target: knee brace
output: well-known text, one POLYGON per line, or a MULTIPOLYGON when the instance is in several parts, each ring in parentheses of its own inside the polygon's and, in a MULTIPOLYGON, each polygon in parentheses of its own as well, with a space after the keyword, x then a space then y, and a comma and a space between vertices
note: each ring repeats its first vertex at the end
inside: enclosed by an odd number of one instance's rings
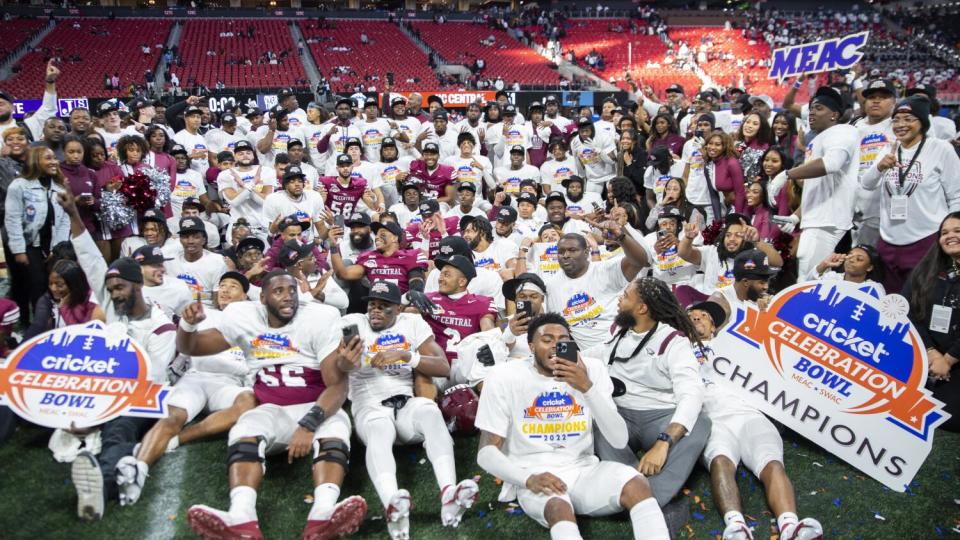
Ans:
POLYGON ((338 440, 329 440, 323 441, 315 439, 313 443, 314 455, 313 463, 315 464, 321 461, 328 461, 336 463, 340 465, 344 468, 345 473, 349 471, 349 464, 350 450, 348 446, 345 442, 338 440))
POLYGON ((257 437, 256 442, 240 441, 228 446, 228 467, 236 462, 258 462, 265 467, 265 455, 266 441, 261 437, 257 437))

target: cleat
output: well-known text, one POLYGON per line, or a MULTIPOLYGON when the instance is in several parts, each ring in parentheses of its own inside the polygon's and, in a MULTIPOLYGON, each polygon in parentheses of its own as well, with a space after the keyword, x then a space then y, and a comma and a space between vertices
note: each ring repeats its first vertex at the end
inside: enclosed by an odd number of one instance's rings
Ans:
POLYGON ((401 489, 392 496, 388 505, 386 512, 387 527, 391 540, 409 540, 409 518, 410 510, 412 506, 409 493, 406 489, 401 489))
POLYGON ((205 540, 264 540, 257 520, 242 522, 226 512, 202 505, 194 505, 188 510, 187 519, 189 525, 196 535, 205 540))
POLYGON ((77 513, 80 518, 87 521, 101 520, 105 510, 105 496, 103 475, 98 461, 94 455, 89 452, 83 451, 78 454, 71 467, 71 476, 78 495, 77 513))
POLYGON ((723 530, 722 540, 753 540, 753 536, 749 527, 742 521, 736 521, 730 524, 723 530))
POLYGON ((458 527, 463 516, 467 509, 471 508, 476 501, 479 491, 478 485, 472 480, 467 479, 462 481, 455 486, 448 486, 441 492, 441 519, 443 526, 452 527, 458 527))
POLYGON ((823 537, 823 529, 821 524, 816 520, 812 518, 804 518, 798 522, 789 524, 782 529, 780 537, 781 540, 821 540, 823 537))
POLYGON ((140 496, 147 477, 148 468, 146 464, 138 460, 132 456, 124 456, 117 465, 117 475, 116 479, 119 491, 119 498, 121 506, 125 506, 132 505, 137 502, 140 496))
POLYGON ((302 533, 301 540, 328 540, 345 536, 355 533, 359 528, 366 514, 367 508, 367 503, 361 496, 355 495, 345 499, 337 504, 328 520, 308 520, 302 533))

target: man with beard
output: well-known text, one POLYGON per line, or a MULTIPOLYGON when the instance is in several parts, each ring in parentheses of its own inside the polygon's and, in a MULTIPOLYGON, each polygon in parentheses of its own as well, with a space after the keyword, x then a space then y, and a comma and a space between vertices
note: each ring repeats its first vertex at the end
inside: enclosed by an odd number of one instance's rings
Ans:
POLYGON ((361 133, 363 156, 365 160, 374 163, 379 162, 381 145, 384 139, 390 136, 392 130, 396 124, 384 118, 379 117, 379 111, 376 100, 369 100, 364 103, 363 112, 363 119, 356 123, 357 126, 361 133))
POLYGON ((773 266, 782 267, 783 261, 779 253, 770 245, 760 240, 758 230, 750 225, 750 218, 741 214, 731 213, 726 216, 724 226, 715 245, 694 247, 693 243, 700 235, 700 226, 696 218, 684 225, 682 238, 677 249, 678 255, 684 260, 699 267, 703 274, 703 280, 699 288, 704 294, 712 294, 717 291, 721 291, 733 284, 735 278, 733 273, 735 257, 741 252, 755 248, 764 252, 773 266))
MULTIPOLYGON (((440 159, 443 160, 459 153, 457 143, 459 134, 452 129, 449 129, 448 114, 444 109, 439 109, 432 114, 433 133, 425 139, 427 141, 435 143, 440 147, 440 159)), ((419 144, 423 144, 422 140, 419 144)))
POLYGON ((356 261, 361 253, 374 249, 374 239, 371 233, 371 222, 370 217, 365 213, 355 212, 346 219, 344 224, 349 230, 349 241, 345 243, 341 242, 340 247, 340 253, 344 261, 356 261))
POLYGON ((388 206, 397 204, 399 198, 398 193, 400 185, 408 177, 412 158, 408 156, 400 157, 396 139, 392 137, 385 137, 381 143, 379 161, 376 165, 379 178, 382 184, 380 189, 384 197, 384 203, 388 206))
POLYGON ((206 140, 200 130, 203 116, 203 111, 199 106, 191 105, 184 110, 183 116, 184 128, 174 135, 174 141, 186 148, 191 158, 191 167, 203 177, 210 165, 209 151, 206 140))
POLYGON ((591 262, 588 244, 584 236, 577 234, 565 234, 557 244, 558 260, 561 272, 546 280, 547 292, 547 312, 561 313, 567 321, 574 337, 584 350, 599 344, 609 336, 609 330, 615 316, 614 304, 618 296, 641 269, 648 267, 653 257, 648 254, 646 245, 634 237, 640 235, 628 225, 624 228, 614 221, 607 221, 602 224, 605 235, 617 241, 623 247, 624 257, 598 262, 591 262))
POLYGON ((68 122, 70 133, 79 137, 84 138, 90 133, 93 132, 93 124, 91 115, 89 110, 82 107, 71 109, 68 122))
POLYGON ((499 167, 494 170, 494 174, 497 184, 508 194, 515 197, 519 191, 521 182, 525 180, 531 180, 538 183, 540 176, 540 172, 538 168, 524 162, 526 155, 523 146, 515 145, 509 150, 509 164, 505 167, 499 167))
POLYGON ((353 265, 346 266, 340 250, 340 241, 344 232, 342 228, 335 227, 330 230, 329 240, 331 244, 331 265, 338 278, 347 281, 358 281, 366 277, 370 282, 378 280, 389 281, 398 285, 402 292, 410 290, 423 290, 424 276, 427 266, 427 261, 420 250, 400 250, 400 241, 404 232, 397 223, 389 222, 384 224, 376 223, 372 225, 371 229, 375 236, 375 249, 360 254, 353 265))
POLYGON ((454 182, 457 176, 454 168, 439 163, 440 153, 440 146, 434 142, 428 142, 423 145, 422 159, 411 161, 410 170, 410 178, 414 178, 423 183, 422 193, 424 198, 435 199, 447 208, 455 202, 456 196, 454 182))
POLYGON ((561 133, 565 132, 572 121, 560 114, 560 106, 558 98, 554 95, 548 95, 544 102, 545 111, 544 120, 549 121, 560 130, 561 133))
POLYGON ((476 267, 488 268, 501 273, 501 275, 511 279, 518 254, 518 246, 512 241, 495 238, 492 225, 485 217, 464 216, 460 221, 461 234, 469 244, 473 252, 473 258, 476 267))
POLYGON ((169 153, 174 159, 176 163, 176 172, 170 196, 171 211, 173 216, 180 216, 183 203, 187 198, 200 198, 205 205, 209 201, 203 177, 195 170, 190 167, 191 159, 188 152, 182 144, 175 144, 170 148, 169 153))
MULTIPOLYGON (((56 116, 59 109, 56 86, 56 82, 60 75, 60 71, 54 64, 54 60, 52 59, 47 63, 45 77, 45 87, 41 107, 32 115, 22 122, 33 140, 39 140, 42 135, 43 126, 46 120, 56 116)), ((16 127, 17 123, 13 116, 13 98, 7 93, 0 91, 0 135, 9 128, 16 127)), ((3 149, 3 142, 0 138, 0 149, 3 149)))
MULTIPOLYGON (((351 177, 355 179, 364 179, 373 197, 373 204, 378 205, 384 200, 381 188, 382 180, 379 174, 380 170, 379 165, 374 163, 363 160, 363 146, 360 138, 349 138, 345 146, 345 154, 351 158, 351 177)), ((337 177, 339 164, 335 163, 329 163, 325 172, 325 177, 337 177)), ((378 212, 385 210, 386 207, 370 206, 365 202, 354 210, 378 212)))
POLYGON ((350 456, 350 420, 341 408, 347 396, 347 381, 336 365, 358 362, 363 347, 359 337, 344 344, 337 329, 338 311, 319 302, 300 305, 297 279, 285 271, 273 271, 264 278, 259 302, 238 302, 228 306, 218 327, 199 331, 198 326, 207 318, 202 304, 193 304, 184 311, 177 334, 177 347, 183 353, 193 356, 214 355, 236 346, 242 349, 249 369, 256 373, 253 389, 259 406, 243 414, 231 429, 228 438, 228 462, 230 486, 230 507, 226 512, 203 505, 193 505, 188 512, 188 524, 203 538, 262 538, 256 511, 257 491, 263 479, 267 454, 286 451, 288 463, 313 453, 313 503, 301 538, 309 540, 337 537, 357 531, 366 511, 366 502, 359 496, 350 497, 337 504, 350 456))
POLYGON ((687 521, 689 510, 685 500, 681 499, 665 508, 682 488, 703 450, 710 432, 710 420, 701 410, 704 390, 699 374, 699 365, 691 347, 701 347, 692 323, 666 284, 658 279, 646 277, 630 283, 619 298, 613 338, 584 354, 602 359, 608 363, 617 411, 627 424, 628 444, 624 446, 607 441, 603 433, 595 433, 597 453, 601 460, 618 462, 635 468, 647 477, 653 495, 664 510, 666 521, 673 534, 687 521), (642 459, 636 459, 639 450, 645 451, 642 459))
POLYGON ((324 200, 326 206, 334 215, 348 216, 358 210, 361 201, 369 208, 377 209, 377 201, 376 196, 369 186, 368 179, 361 176, 353 176, 352 172, 354 167, 353 159, 348 154, 340 154, 335 161, 337 176, 321 176, 318 181, 317 191, 324 200))
POLYGON ((547 223, 551 224, 562 229, 565 234, 573 233, 590 234, 590 227, 582 220, 572 218, 568 216, 566 197, 564 193, 558 191, 554 191, 547 195, 545 199, 545 206, 547 213, 547 223))
POLYGON ((342 363, 339 368, 349 375, 350 398, 358 436, 366 445, 366 463, 369 476, 386 511, 387 528, 392 540, 409 539, 409 515, 412 505, 409 491, 398 487, 393 449, 394 444, 422 443, 433 467, 441 497, 441 521, 444 526, 457 528, 464 514, 476 501, 479 489, 474 480, 456 481, 453 441, 437 403, 425 397, 415 397, 415 388, 420 378, 448 377, 449 365, 443 351, 437 344, 427 323, 416 314, 401 313, 401 292, 395 284, 384 281, 374 281, 369 289, 367 313, 347 315, 341 321, 340 328, 356 327, 363 342, 363 355, 356 364, 342 363))
POLYGON ((560 129, 556 127, 552 121, 544 118, 544 106, 539 102, 533 102, 528 109, 528 114, 530 118, 525 126, 530 134, 528 153, 528 162, 533 166, 538 168, 547 160, 547 141, 554 137, 559 137, 563 135, 560 129))
POLYGON ((64 138, 67 133, 67 127, 63 120, 57 117, 53 117, 46 120, 43 125, 42 135, 43 137, 41 141, 34 142, 31 146, 36 147, 43 146, 51 149, 59 161, 64 161, 64 138))
POLYGON ((219 172, 216 183, 218 191, 222 199, 229 202, 231 219, 235 221, 242 217, 248 221, 252 233, 262 239, 266 239, 269 222, 262 213, 265 200, 273 191, 276 186, 277 175, 273 168, 254 164, 255 158, 254 147, 247 141, 238 141, 234 150, 236 167, 219 172))
POLYGON ((324 210, 323 198, 314 190, 305 190, 305 175, 300 167, 291 164, 283 175, 282 190, 271 194, 266 198, 263 209, 263 214, 266 220, 270 221, 270 234, 276 234, 279 221, 285 216, 295 214, 300 220, 310 224, 301 237, 302 242, 312 242, 317 235, 322 235, 326 231, 323 224, 324 210))
POLYGON ((235 248, 237 270, 243 274, 251 282, 255 281, 259 282, 261 277, 266 273, 266 262, 264 258, 265 243, 258 238, 252 236, 248 236, 239 240, 235 248))
MULTIPOLYGON (((191 367, 177 382, 167 401, 169 416, 158 421, 147 433, 133 455, 124 456, 117 465, 121 506, 133 505, 139 500, 150 468, 164 455, 189 442, 220 434, 231 428, 242 414, 256 406, 254 394, 245 384, 247 368, 241 348, 235 347, 214 355, 183 358, 191 367), (203 411, 209 413, 201 422, 185 427, 203 411)), ((206 312, 207 317, 198 327, 200 331, 219 326, 222 322, 222 312, 230 303, 246 301, 250 283, 243 275, 236 272, 226 272, 220 278, 216 299, 217 309, 206 312)), ((142 269, 145 265, 144 260, 140 261, 142 269)))
POLYGON ((401 201, 391 206, 388 211, 395 214, 401 227, 406 228, 412 225, 421 223, 423 220, 419 213, 419 208, 422 198, 420 190, 422 185, 418 182, 404 182, 401 186, 401 201))
POLYGON ((306 144, 312 164, 319 170, 323 170, 326 164, 326 155, 319 152, 317 147, 324 134, 323 123, 325 116, 325 112, 321 105, 315 102, 310 102, 307 107, 306 112, 307 121, 303 125, 299 126, 306 140, 306 144))
POLYGON ((396 123, 395 138, 401 142, 401 157, 417 158, 417 153, 413 143, 421 133, 424 127, 418 119, 407 115, 407 102, 405 98, 401 96, 395 96, 390 99, 390 104, 392 115, 392 120, 396 123))
POLYGON ((583 216, 585 214, 592 214, 596 208, 602 207, 602 200, 599 193, 591 192, 587 192, 584 188, 586 183, 581 176, 573 175, 568 178, 562 180, 561 184, 564 189, 565 198, 567 205, 567 212, 571 215, 583 216))
MULTIPOLYGON (((166 384, 168 376, 168 367, 175 355, 175 326, 161 309, 147 302, 142 293, 144 279, 140 265, 133 258, 121 257, 108 266, 79 215, 72 193, 68 191, 58 194, 58 202, 70 217, 72 242, 80 265, 86 275, 96 299, 104 311, 108 327, 117 326, 143 346, 147 354, 149 379, 154 383, 166 384)), ((87 451, 80 452, 72 465, 71 476, 78 495, 78 517, 89 520, 102 519, 107 499, 118 496, 117 464, 122 457, 130 454, 140 438, 154 423, 153 419, 125 416, 121 416, 101 426, 102 449, 98 457, 87 451)))
POLYGON ((475 422, 481 432, 477 462, 486 471, 505 482, 501 500, 517 499, 524 512, 549 530, 552 539, 581 539, 575 514, 608 515, 629 511, 634 539, 665 540, 669 537, 662 513, 652 497, 650 485, 636 470, 617 463, 601 461, 593 454, 597 435, 624 447, 628 441, 627 425, 618 414, 610 394, 614 389, 603 361, 578 354, 576 362, 558 358, 558 344, 574 345, 566 320, 556 313, 547 313, 530 320, 526 340, 532 354, 525 359, 502 363, 493 367, 486 378, 475 422), (550 414, 557 406, 577 412, 569 419, 550 414))
POLYGON ((457 137, 458 153, 444 158, 443 164, 454 168, 459 184, 470 183, 474 184, 480 189, 481 180, 488 189, 492 189, 497 185, 493 176, 493 167, 489 159, 475 152, 476 146, 476 140, 470 131, 463 131, 457 137))
POLYGON ((132 258, 140 264, 143 281, 142 293, 145 300, 150 304, 160 308, 166 316, 172 319, 180 314, 189 303, 196 301, 187 285, 179 279, 166 279, 164 263, 169 260, 161 248, 145 244, 133 252, 132 258))
POLYGON ((718 304, 723 308, 725 315, 724 320, 720 326, 723 326, 736 309, 743 306, 745 302, 753 302, 764 308, 769 300, 769 279, 777 273, 778 269, 773 267, 766 253, 757 249, 746 249, 737 254, 733 264, 734 281, 733 286, 718 290, 711 295, 709 300, 718 304))
POLYGON ((277 154, 286 152, 288 143, 293 140, 299 140, 303 142, 305 138, 299 128, 291 125, 287 111, 283 106, 278 105, 271 109, 268 125, 262 126, 256 131, 252 138, 256 141, 256 147, 261 161, 267 163, 273 163, 277 154))
POLYGON ((290 125, 299 128, 303 126, 308 120, 308 115, 299 105, 295 91, 291 88, 285 88, 278 94, 278 104, 283 107, 289 117, 290 125))
POLYGON ((348 98, 339 98, 336 103, 334 111, 336 116, 321 126, 326 131, 318 142, 316 147, 319 154, 323 157, 322 162, 329 164, 336 158, 345 153, 347 140, 351 138, 361 139, 362 135, 359 128, 353 124, 352 100, 348 98))
POLYGON ((204 220, 204 215, 206 206, 197 198, 191 197, 184 200, 182 204, 179 216, 170 217, 167 221, 167 225, 173 235, 179 235, 179 223, 181 219, 190 217, 200 219, 206 231, 207 239, 205 247, 211 250, 217 250, 220 246, 220 235, 216 226, 211 222, 204 220))
POLYGON ((203 302, 207 307, 213 307, 213 294, 220 277, 228 270, 222 256, 206 251, 204 247, 207 241, 207 232, 203 222, 197 217, 181 218, 179 225, 180 233, 180 242, 183 250, 165 264, 165 268, 168 274, 177 278, 187 284, 195 300, 203 302))

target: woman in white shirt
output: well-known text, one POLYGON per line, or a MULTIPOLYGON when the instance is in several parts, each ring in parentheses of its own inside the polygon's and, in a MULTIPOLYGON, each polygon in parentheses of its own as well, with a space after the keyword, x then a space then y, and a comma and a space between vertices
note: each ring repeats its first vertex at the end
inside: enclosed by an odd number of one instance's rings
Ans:
POLYGON ((819 263, 806 279, 811 280, 840 280, 869 286, 876 290, 881 297, 887 294, 882 284, 884 273, 884 266, 877 249, 867 245, 862 245, 853 248, 846 254, 833 253, 819 263))
POLYGON ((887 154, 878 158, 864 174, 861 183, 866 190, 881 189, 880 239, 877 247, 887 270, 884 284, 888 292, 898 293, 912 270, 938 238, 940 220, 949 212, 960 210, 960 160, 949 143, 928 135, 930 102, 923 97, 913 96, 897 104, 893 118, 893 129, 896 140, 887 154))

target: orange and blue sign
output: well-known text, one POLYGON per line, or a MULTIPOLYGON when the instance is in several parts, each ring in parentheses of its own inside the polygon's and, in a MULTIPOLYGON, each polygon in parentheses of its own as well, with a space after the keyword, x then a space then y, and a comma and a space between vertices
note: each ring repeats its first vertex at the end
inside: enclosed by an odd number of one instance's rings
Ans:
POLYGON ((10 354, 6 362, 0 369, 0 400, 27 421, 51 428, 89 427, 102 424, 119 416, 133 416, 161 418, 167 415, 165 401, 170 389, 149 379, 149 358, 144 348, 126 334, 95 321, 84 325, 75 325, 53 330, 28 340, 10 354))

